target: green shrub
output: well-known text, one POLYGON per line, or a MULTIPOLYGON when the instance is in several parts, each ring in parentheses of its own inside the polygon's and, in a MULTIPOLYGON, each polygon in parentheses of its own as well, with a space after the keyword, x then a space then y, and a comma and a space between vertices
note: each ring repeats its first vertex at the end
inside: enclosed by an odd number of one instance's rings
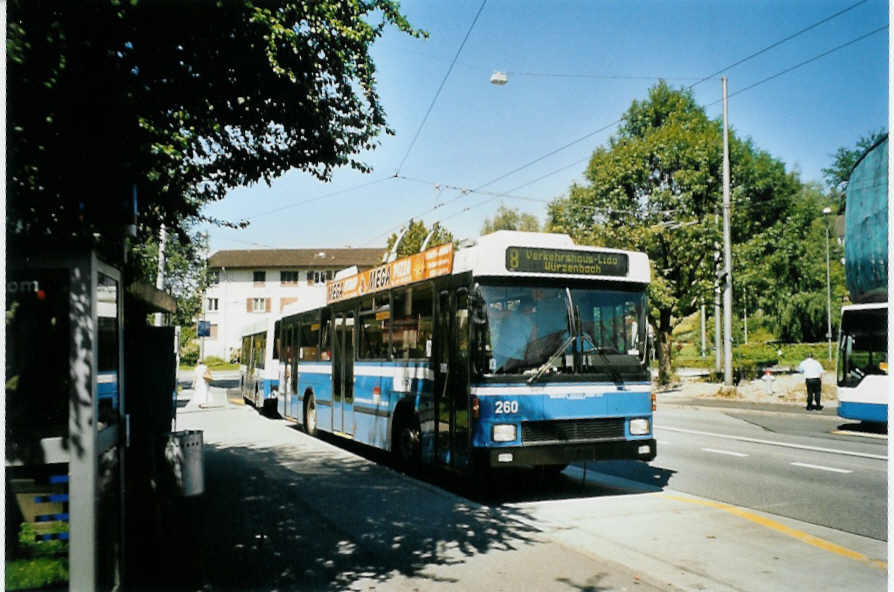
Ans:
POLYGON ((224 367, 229 368, 230 364, 221 358, 216 356, 205 356, 204 363, 211 369, 218 369, 224 367))
POLYGON ((194 366, 197 364, 199 357, 199 351, 198 346, 194 344, 191 344, 181 350, 180 359, 180 364, 183 366, 194 366))
POLYGON ((9 561, 5 562, 5 590, 27 590, 45 588, 67 583, 69 578, 67 557, 50 558, 46 557, 9 561))
MULTIPOLYGON (((7 560, 5 564, 5 590, 39 589, 66 583, 69 579, 67 554, 68 542, 61 539, 42 541, 36 540, 37 531, 32 523, 25 522, 21 524, 18 536, 19 544, 17 550, 18 558, 7 560)), ((43 529, 40 532, 68 532, 68 523, 58 523, 55 528, 43 529)))

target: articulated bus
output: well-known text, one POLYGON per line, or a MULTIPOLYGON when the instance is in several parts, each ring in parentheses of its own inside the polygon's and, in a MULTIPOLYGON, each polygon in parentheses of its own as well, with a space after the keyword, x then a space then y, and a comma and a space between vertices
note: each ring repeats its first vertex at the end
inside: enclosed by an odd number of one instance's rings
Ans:
POLYGON ((244 401, 253 405, 260 411, 267 413, 275 407, 278 387, 279 365, 275 350, 276 324, 265 319, 245 326, 242 331, 240 359, 241 390, 244 401))
POLYGON ((648 364, 646 290, 650 277, 648 258, 642 253, 578 246, 566 235, 501 231, 481 237, 474 245, 455 250, 450 243, 327 283, 327 304, 282 317, 279 322, 279 356, 283 368, 278 403, 279 414, 303 424, 307 433, 328 432, 392 452, 402 465, 432 464, 463 471, 480 467, 540 466, 558 470, 577 460, 628 459, 652 460, 657 452, 651 424, 654 405, 648 364))

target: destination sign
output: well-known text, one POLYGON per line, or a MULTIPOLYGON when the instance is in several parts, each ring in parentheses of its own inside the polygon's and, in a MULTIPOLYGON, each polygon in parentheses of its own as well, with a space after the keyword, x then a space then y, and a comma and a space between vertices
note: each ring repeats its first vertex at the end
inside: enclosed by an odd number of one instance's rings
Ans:
POLYGON ((331 303, 354 297, 372 293, 451 273, 453 258, 453 243, 448 243, 377 267, 346 278, 327 282, 327 302, 331 303))
POLYGON ((623 253, 600 251, 583 251, 543 248, 515 247, 508 247, 506 251, 506 270, 512 272, 518 272, 560 274, 613 276, 623 277, 627 275, 629 266, 628 255, 623 253))

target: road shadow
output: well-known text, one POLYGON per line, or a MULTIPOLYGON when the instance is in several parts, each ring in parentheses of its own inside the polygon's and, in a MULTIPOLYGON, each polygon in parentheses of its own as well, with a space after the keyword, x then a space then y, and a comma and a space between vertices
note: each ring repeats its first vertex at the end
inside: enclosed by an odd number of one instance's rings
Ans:
POLYGON ((194 498, 171 498, 162 502, 162 520, 166 527, 157 547, 162 553, 156 569, 144 569, 151 576, 138 590, 343 590, 356 585, 378 590, 397 575, 450 583, 426 570, 462 563, 472 556, 538 544, 539 531, 529 523, 533 520, 523 510, 482 506, 442 492, 360 458, 346 458, 343 453, 320 444, 299 449, 282 448, 204 446, 205 493, 194 498))
POLYGON ((887 435, 888 431, 886 423, 862 422, 855 422, 851 423, 840 424, 836 430, 858 434, 870 434, 887 435))
MULTIPOLYGON (((495 469, 485 474, 467 474, 436 467, 424 467, 410 471, 395 464, 392 455, 386 451, 322 432, 317 437, 321 440, 372 462, 420 480, 480 504, 491 506, 529 502, 637 494, 661 491, 669 482, 675 471, 654 466, 642 461, 608 461, 576 463, 561 473, 541 468, 495 469), (619 478, 606 483, 595 477, 597 473, 619 478)), ((290 428, 303 433, 303 428, 298 424, 289 422, 290 428)))

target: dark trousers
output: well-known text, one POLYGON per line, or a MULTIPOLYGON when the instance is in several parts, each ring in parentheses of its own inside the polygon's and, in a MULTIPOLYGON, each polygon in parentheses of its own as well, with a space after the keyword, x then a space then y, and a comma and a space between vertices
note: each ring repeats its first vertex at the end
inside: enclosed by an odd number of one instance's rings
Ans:
POLYGON ((807 400, 807 408, 820 407, 821 385, 821 379, 817 378, 806 378, 807 400))

